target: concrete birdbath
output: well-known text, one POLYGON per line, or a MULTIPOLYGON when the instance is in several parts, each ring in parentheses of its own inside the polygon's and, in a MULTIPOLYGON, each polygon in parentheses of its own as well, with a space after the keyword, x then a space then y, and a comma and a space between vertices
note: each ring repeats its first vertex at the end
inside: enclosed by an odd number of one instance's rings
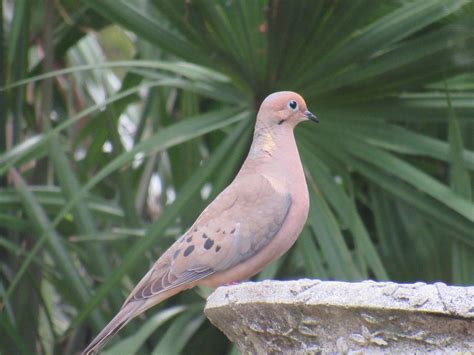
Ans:
POLYGON ((474 352, 474 287, 460 287, 448 286, 442 283, 428 284, 423 283, 407 284, 367 281, 350 283, 313 280, 249 282, 234 286, 221 287, 208 297, 205 313, 212 323, 222 330, 233 343, 245 354, 372 353, 413 353, 474 352))

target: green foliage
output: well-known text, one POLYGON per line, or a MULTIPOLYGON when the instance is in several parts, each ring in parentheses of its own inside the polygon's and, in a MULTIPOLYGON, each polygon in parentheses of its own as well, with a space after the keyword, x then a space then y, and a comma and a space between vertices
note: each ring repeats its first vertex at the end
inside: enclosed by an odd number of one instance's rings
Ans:
MULTIPOLYGON (((265 95, 278 90, 298 90, 321 120, 320 125, 302 124, 295 130, 311 196, 311 210, 306 227, 292 251, 256 277, 285 279, 305 277, 345 280, 441 281, 458 284, 474 283, 474 205, 473 201, 474 143, 474 2, 467 0, 355 1, 271 0, 238 1, 114 0, 51 1, 2 0, 0 31, 0 257, 0 353, 72 354, 83 348, 93 335, 112 317, 133 287, 167 246, 187 229, 207 203, 232 180, 246 154, 251 137, 256 109, 265 95)), ((189 291, 164 302, 124 329, 107 351, 111 353, 192 353, 221 354, 236 351, 202 316, 204 300, 199 292, 189 291)))

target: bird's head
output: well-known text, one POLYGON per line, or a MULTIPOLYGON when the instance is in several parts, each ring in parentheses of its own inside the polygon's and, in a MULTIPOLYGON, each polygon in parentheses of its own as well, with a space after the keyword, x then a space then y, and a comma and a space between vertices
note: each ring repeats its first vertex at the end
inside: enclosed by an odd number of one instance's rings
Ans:
POLYGON ((318 118, 307 109, 307 106, 303 98, 297 93, 289 91, 280 91, 267 96, 261 105, 256 120, 268 127, 271 127, 275 125, 289 125, 293 128, 300 122, 308 120, 319 122, 318 118))

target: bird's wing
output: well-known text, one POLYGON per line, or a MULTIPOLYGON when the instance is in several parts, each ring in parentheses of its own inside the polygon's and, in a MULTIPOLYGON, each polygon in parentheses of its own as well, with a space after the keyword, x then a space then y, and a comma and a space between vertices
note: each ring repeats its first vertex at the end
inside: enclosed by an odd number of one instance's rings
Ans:
POLYGON ((291 195, 282 188, 262 175, 251 175, 237 179, 214 200, 202 213, 191 228, 165 252, 135 288, 125 303, 147 299, 169 290, 185 285, 204 278, 216 272, 226 270, 248 259, 257 253, 268 244, 280 229, 285 220, 291 205, 291 195))

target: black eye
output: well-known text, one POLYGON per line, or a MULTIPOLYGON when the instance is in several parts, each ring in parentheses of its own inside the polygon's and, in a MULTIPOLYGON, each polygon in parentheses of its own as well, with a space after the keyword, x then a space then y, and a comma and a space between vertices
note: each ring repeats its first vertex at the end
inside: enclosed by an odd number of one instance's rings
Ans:
POLYGON ((290 102, 289 100, 288 106, 291 110, 296 111, 298 110, 298 105, 296 101, 295 100, 291 100, 290 102))

